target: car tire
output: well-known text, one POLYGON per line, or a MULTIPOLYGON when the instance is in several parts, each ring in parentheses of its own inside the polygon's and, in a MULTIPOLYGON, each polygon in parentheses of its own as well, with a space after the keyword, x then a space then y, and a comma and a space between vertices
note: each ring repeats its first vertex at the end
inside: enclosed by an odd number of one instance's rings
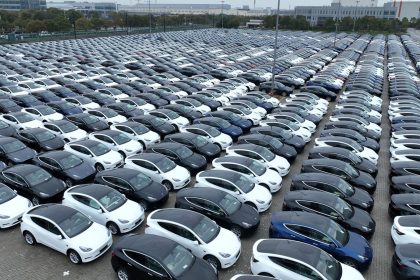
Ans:
POLYGON ((218 270, 219 270, 221 266, 219 261, 216 257, 212 256, 207 256, 203 259, 205 260, 212 266, 218 270))
POLYGON ((36 244, 37 242, 35 238, 30 232, 26 231, 23 234, 25 240, 27 244, 32 246, 36 244))
POLYGON ((264 273, 260 273, 257 275, 262 276, 270 277, 274 278, 274 276, 268 273, 262 272, 264 273))
POLYGON ((126 158, 126 154, 124 152, 120 151, 118 151, 119 155, 120 153, 124 160, 126 158))
POLYGON ((67 253, 67 255, 71 263, 76 264, 80 264, 82 261, 80 255, 74 250, 69 250, 67 253))
POLYGON ((39 197, 35 196, 33 197, 32 197, 31 201, 34 207, 35 206, 40 205, 40 201, 39 197))
POLYGON ((267 184, 261 183, 263 184, 259 184, 268 190, 268 192, 269 190, 271 194, 271 189, 270 188, 267 184))
POLYGON ((239 226, 233 225, 230 230, 231 231, 237 236, 240 238, 242 235, 242 230, 239 226))
POLYGON ((120 233, 120 229, 119 229, 118 225, 113 222, 108 222, 106 226, 110 232, 114 235, 118 235, 120 233))
POLYGON ((97 172, 100 172, 104 170, 104 169, 103 165, 102 165, 98 163, 99 164, 95 164, 95 168, 97 172))
POLYGON ((69 179, 67 179, 66 178, 65 183, 68 189, 69 188, 73 186, 73 182, 69 179))
POLYGON ((130 279, 129 274, 126 268, 124 267, 118 267, 116 270, 117 278, 120 280, 128 280, 130 279))
POLYGON ((167 181, 163 181, 162 183, 168 191, 174 190, 173 189, 173 184, 171 182, 167 181))
POLYGON ((345 264, 353 268, 357 269, 358 265, 357 267, 357 262, 352 259, 348 259, 350 258, 346 259, 343 262, 343 264, 345 264))
POLYGON ((144 142, 142 141, 137 141, 141 144, 143 151, 146 150, 146 146, 144 142))

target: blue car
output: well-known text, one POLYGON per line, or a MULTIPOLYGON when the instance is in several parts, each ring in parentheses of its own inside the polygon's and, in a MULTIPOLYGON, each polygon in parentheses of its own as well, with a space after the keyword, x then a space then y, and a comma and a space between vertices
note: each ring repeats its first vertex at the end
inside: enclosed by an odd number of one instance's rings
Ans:
POLYGON ((248 132, 251 128, 252 126, 252 122, 248 120, 243 118, 239 115, 235 113, 228 111, 214 111, 216 112, 211 112, 204 115, 207 117, 216 117, 221 118, 227 121, 233 125, 240 127, 244 132, 248 132))
POLYGON ((307 243, 315 246, 329 253, 340 261, 361 271, 368 268, 372 261, 373 255, 373 251, 367 240, 361 236, 345 229, 331 219, 317 214, 297 211, 284 211, 282 212, 274 212, 272 215, 271 225, 269 231, 270 238, 279 238, 290 239, 307 243))
POLYGON ((238 137, 242 135, 243 133, 242 129, 221 118, 215 117, 205 117, 203 118, 195 119, 193 123, 196 124, 204 124, 209 125, 216 128, 217 129, 221 132, 227 134, 232 137, 233 141, 237 141, 238 137))
POLYGON ((263 108, 268 112, 271 112, 274 108, 274 106, 269 102, 267 102, 263 99, 253 96, 249 96, 245 95, 245 96, 238 97, 233 100, 241 100, 250 101, 254 103, 256 105, 263 108))
POLYGON ((57 112, 62 114, 65 116, 76 114, 83 113, 83 112, 82 108, 72 103, 65 101, 59 101, 55 102, 51 102, 46 104, 57 112))

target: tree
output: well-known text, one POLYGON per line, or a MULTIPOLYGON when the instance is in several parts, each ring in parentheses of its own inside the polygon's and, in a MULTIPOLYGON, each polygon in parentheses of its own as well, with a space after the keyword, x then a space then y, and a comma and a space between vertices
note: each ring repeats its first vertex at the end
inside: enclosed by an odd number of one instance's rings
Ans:
POLYGON ((83 18, 83 14, 79 11, 73 10, 69 10, 65 12, 66 16, 67 17, 70 24, 75 24, 78 19, 83 18))
POLYGON ((30 20, 27 25, 25 29, 25 31, 30 33, 37 32, 37 33, 43 31, 47 29, 44 21, 38 20, 30 20))
POLYGON ((88 31, 86 30, 90 29, 92 27, 91 22, 87 19, 83 17, 76 20, 76 29, 88 31))
POLYGON ((90 22, 92 27, 97 30, 98 30, 102 27, 104 26, 104 20, 98 17, 93 17, 95 18, 91 18, 90 22))

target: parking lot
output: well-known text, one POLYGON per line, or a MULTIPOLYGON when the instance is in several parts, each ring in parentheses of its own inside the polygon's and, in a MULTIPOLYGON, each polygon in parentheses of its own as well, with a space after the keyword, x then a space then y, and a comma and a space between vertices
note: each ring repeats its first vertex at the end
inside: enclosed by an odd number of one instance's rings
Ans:
MULTIPOLYGON (((0 254, 0 279, 99 279, 103 280, 116 279, 115 274, 110 264, 111 250, 94 262, 76 266, 70 263, 67 257, 43 246, 37 245, 33 247, 27 245, 22 237, 19 227, 0 231, 0 247, 2 254, 0 254)), ((371 214, 376 223, 376 231, 370 241, 374 251, 373 261, 369 269, 363 273, 367 280, 386 280, 394 279, 391 270, 391 259, 394 249, 390 234, 392 222, 388 215, 390 176, 390 156, 389 152, 390 142, 390 127, 387 110, 389 105, 388 88, 387 80, 385 80, 383 93, 382 114, 380 145, 378 165, 378 173, 376 177, 377 188, 374 194, 375 204, 371 214)), ((219 279, 226 280, 237 274, 243 273, 250 274, 250 260, 252 252, 252 247, 255 241, 262 238, 268 238, 268 230, 270 225, 271 213, 282 210, 284 196, 289 190, 293 176, 300 173, 302 162, 307 159, 309 152, 314 145, 314 139, 319 136, 337 102, 330 102, 327 113, 323 117, 310 141, 291 165, 289 174, 283 178, 282 189, 273 195, 272 205, 269 210, 260 215, 261 221, 258 230, 251 236, 241 238, 242 244, 242 253, 237 263, 231 268, 219 271, 219 279)), ((164 207, 167 208, 174 207, 176 192, 172 191, 164 207)), ((133 232, 136 233, 144 233, 144 223, 133 232)), ((276 96, 281 102, 285 102, 285 97, 276 96)), ((194 186, 194 179, 189 183, 189 187, 194 186)), ((116 236, 114 240, 114 244, 120 237, 116 236)))

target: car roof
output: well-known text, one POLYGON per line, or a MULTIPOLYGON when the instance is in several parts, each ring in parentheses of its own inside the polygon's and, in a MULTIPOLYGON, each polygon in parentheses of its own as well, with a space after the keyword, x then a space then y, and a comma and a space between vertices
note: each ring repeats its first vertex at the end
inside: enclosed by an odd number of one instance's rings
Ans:
POLYGON ((39 206, 35 207, 28 212, 28 214, 38 215, 49 219, 57 224, 59 224, 66 219, 71 216, 77 213, 78 213, 78 211, 70 207, 60 204, 44 204, 39 206))
POLYGON ((218 202, 226 196, 227 192, 217 189, 209 187, 203 187, 199 188, 195 187, 189 187, 191 188, 186 188, 181 190, 176 194, 177 198, 182 197, 191 197, 189 196, 205 198, 214 202, 218 202))
POLYGON ((210 129, 214 127, 204 124, 192 124, 185 127, 186 128, 195 128, 203 130, 206 130, 210 128, 210 129))
POLYGON ((399 150, 395 151, 395 154, 398 155, 420 155, 420 149, 402 149, 404 150, 399 150))
POLYGON ((302 173, 295 175, 292 179, 292 181, 307 180, 317 180, 325 182, 326 181, 338 182, 341 178, 337 176, 329 174, 323 173, 309 172, 311 173, 302 173))
POLYGON ((69 145, 74 144, 83 145, 81 146, 90 147, 95 146, 100 143, 101 142, 99 142, 95 140, 85 139, 87 140, 83 140, 71 142, 70 141, 69 145))
POLYGON ((133 169, 127 168, 119 168, 117 169, 105 170, 98 173, 97 172, 97 176, 114 176, 119 178, 130 179, 135 176, 142 172, 133 169))
POLYGON ((260 242, 257 247, 257 251, 271 254, 282 255, 287 256, 291 258, 296 259, 313 267, 316 267, 318 263, 321 249, 302 242, 284 239, 265 239, 260 242))
POLYGON ((335 206, 337 202, 340 198, 332 193, 309 190, 302 190, 298 191, 291 191, 287 192, 284 198, 285 201, 296 200, 300 200, 313 201, 335 208, 335 206))
POLYGON ((188 139, 194 139, 198 137, 198 135, 193 133, 187 132, 181 132, 179 133, 171 134, 164 138, 170 138, 174 137, 188 139))
POLYGON ((174 222, 185 226, 191 229, 193 229, 205 216, 197 212, 189 210, 177 208, 166 208, 157 210, 150 215, 149 218, 162 220, 166 220, 174 222))
POLYGON ((167 158, 163 155, 158 153, 147 152, 143 152, 145 153, 138 154, 134 156, 130 156, 129 159, 141 159, 149 161, 154 163, 159 161, 163 158, 167 158))
POLYGON ((32 164, 18 164, 5 169, 2 171, 7 171, 11 170, 11 172, 18 173, 22 175, 25 175, 30 173, 34 171, 42 168, 32 164))
POLYGON ((59 150, 55 150, 57 151, 51 151, 38 154, 37 157, 42 156, 55 159, 55 160, 59 160, 63 158, 67 157, 74 154, 67 151, 59 150))
POLYGON ((256 152, 263 150, 261 149, 265 149, 264 147, 254 144, 237 144, 230 147, 228 148, 231 149, 238 149, 257 151, 256 152))
POLYGON ((247 166, 251 165, 252 162, 256 160, 250 158, 238 156, 233 156, 225 155, 227 156, 217 158, 216 157, 215 162, 220 163, 226 163, 226 162, 230 163, 234 163, 247 166))
POLYGON ((185 145, 175 142, 161 142, 163 143, 159 143, 149 147, 152 148, 163 148, 171 150, 172 149, 174 151, 173 149, 177 149, 182 146, 185 147, 186 147, 185 145))
POLYGON ((317 147, 313 147, 310 151, 310 154, 321 153, 332 153, 348 155, 353 152, 344 148, 328 146, 315 146, 317 147))
POLYGON ((226 170, 210 169, 211 170, 206 170, 199 173, 200 175, 200 177, 211 177, 220 178, 232 181, 237 179, 242 176, 242 175, 233 171, 226 170))
POLYGON ((82 184, 84 185, 79 185, 72 188, 67 192, 72 193, 79 193, 87 195, 99 200, 101 198, 107 194, 113 191, 115 191, 114 189, 105 185, 97 184, 82 184))
POLYGON ((51 124, 59 126, 62 125, 66 124, 71 123, 70 121, 63 119, 62 120, 58 120, 46 122, 45 124, 51 124))
POLYGON ((119 136, 122 132, 121 132, 117 130, 113 130, 107 129, 108 130, 103 130, 96 132, 92 133, 94 134, 101 135, 105 135, 111 137, 119 136))
POLYGON ((345 165, 349 165, 348 164, 342 161, 333 159, 326 158, 322 158, 320 159, 311 159, 305 160, 303 161, 303 165, 324 165, 333 166, 331 165, 337 166, 341 166, 343 169, 345 165))

